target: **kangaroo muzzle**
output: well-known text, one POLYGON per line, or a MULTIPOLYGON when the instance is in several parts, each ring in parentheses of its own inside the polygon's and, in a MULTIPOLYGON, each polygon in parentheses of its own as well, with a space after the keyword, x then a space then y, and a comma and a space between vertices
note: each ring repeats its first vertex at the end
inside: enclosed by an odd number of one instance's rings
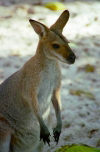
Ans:
POLYGON ((74 64, 75 62, 76 57, 74 53, 69 54, 69 57, 67 59, 68 63, 70 64, 74 64))

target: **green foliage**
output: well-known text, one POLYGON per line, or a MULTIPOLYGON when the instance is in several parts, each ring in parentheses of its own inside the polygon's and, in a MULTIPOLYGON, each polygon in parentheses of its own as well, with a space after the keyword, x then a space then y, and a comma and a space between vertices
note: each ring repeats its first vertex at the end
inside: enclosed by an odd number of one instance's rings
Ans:
POLYGON ((92 147, 90 147, 86 145, 78 145, 72 144, 74 145, 67 145, 63 146, 59 149, 54 152, 100 152, 100 149, 92 147))

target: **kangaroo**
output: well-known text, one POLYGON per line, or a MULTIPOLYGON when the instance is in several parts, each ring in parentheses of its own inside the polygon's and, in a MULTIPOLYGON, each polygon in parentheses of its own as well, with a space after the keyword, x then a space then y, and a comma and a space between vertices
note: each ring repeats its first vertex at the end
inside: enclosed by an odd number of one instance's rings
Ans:
POLYGON ((58 143, 61 132, 62 125, 61 114, 60 88, 61 86, 61 74, 59 65, 59 61, 70 64, 74 64, 76 56, 72 51, 68 44, 69 43, 65 37, 62 34, 63 29, 69 18, 69 11, 65 10, 60 16, 56 22, 49 28, 37 21, 30 19, 29 21, 35 31, 39 36, 39 41, 36 53, 31 59, 27 61, 21 69, 12 75, 7 79, 0 85, 0 152, 43 152, 43 143, 48 143, 50 146, 50 133, 48 128, 50 108, 51 102, 55 110, 56 117, 57 121, 57 125, 53 130, 54 141, 58 143))

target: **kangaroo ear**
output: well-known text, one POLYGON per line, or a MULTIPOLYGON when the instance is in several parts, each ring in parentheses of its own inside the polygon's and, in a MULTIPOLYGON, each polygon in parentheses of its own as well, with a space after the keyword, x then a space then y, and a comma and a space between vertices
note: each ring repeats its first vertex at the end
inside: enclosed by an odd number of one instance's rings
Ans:
POLYGON ((42 37, 43 36, 47 34, 48 30, 48 28, 46 26, 39 22, 31 19, 29 19, 29 21, 35 31, 38 35, 42 37))
POLYGON ((56 22, 55 21, 55 25, 54 23, 50 28, 52 30, 57 31, 61 33, 62 33, 63 29, 67 22, 69 18, 69 11, 67 10, 65 10, 60 16, 56 22))

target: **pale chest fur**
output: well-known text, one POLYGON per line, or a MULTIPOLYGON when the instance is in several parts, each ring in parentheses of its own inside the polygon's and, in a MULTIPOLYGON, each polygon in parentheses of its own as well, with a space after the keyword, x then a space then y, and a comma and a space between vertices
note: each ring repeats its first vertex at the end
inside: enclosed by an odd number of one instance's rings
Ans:
POLYGON ((50 107, 51 99, 53 92, 53 91, 56 87, 58 84, 60 80, 59 78, 60 74, 59 68, 57 66, 55 62, 51 63, 48 63, 47 65, 40 74, 40 80, 38 88, 38 101, 41 108, 42 115, 44 113, 45 113, 46 110, 50 107))

